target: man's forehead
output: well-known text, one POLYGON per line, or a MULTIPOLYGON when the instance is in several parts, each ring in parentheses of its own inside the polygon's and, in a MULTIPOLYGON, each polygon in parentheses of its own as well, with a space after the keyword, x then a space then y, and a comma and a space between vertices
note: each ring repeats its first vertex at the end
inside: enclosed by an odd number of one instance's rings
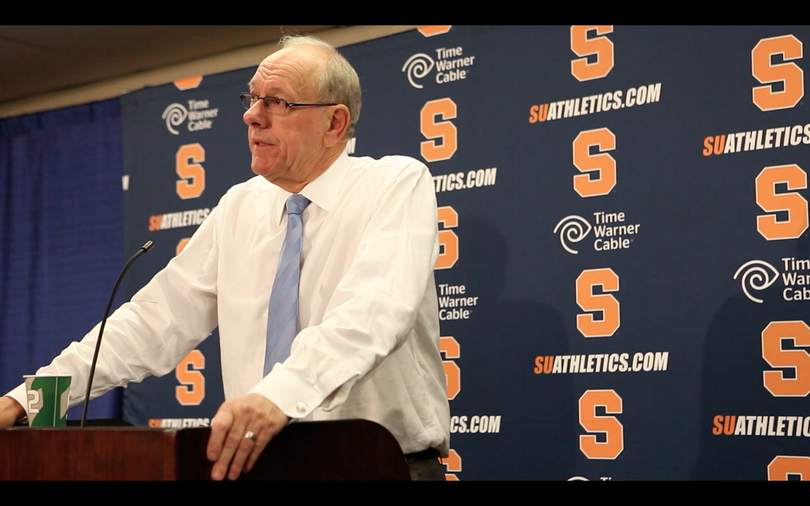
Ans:
POLYGON ((264 79, 254 76, 247 84, 251 90, 255 90, 260 87, 262 88, 261 92, 271 94, 279 92, 291 91, 287 89, 279 86, 274 85, 268 87, 263 85, 265 84, 264 79))
POLYGON ((295 47, 291 48, 284 48, 266 57, 259 66, 255 74, 248 84, 253 89, 263 86, 262 93, 271 93, 299 91, 312 85, 315 76, 324 62, 322 52, 306 47, 295 47))
POLYGON ((306 86, 305 83, 301 83, 299 79, 291 79, 287 76, 264 72, 263 73, 261 67, 254 75, 248 83, 251 91, 256 92, 261 95, 275 96, 278 94, 284 94, 299 91, 306 86))

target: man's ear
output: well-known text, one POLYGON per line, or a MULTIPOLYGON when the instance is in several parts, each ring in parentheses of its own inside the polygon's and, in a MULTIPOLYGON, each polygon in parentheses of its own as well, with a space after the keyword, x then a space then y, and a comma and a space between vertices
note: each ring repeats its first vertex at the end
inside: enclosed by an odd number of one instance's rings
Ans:
POLYGON ((331 117, 329 128, 328 128, 324 137, 324 146, 328 148, 341 141, 345 132, 348 128, 350 120, 350 114, 348 109, 344 104, 340 104, 335 107, 331 117))

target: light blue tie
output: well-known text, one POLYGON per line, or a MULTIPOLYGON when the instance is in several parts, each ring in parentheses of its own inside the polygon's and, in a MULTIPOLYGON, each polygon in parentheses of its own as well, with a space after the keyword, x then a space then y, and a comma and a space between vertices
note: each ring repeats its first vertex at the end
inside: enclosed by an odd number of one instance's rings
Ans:
POLYGON ((269 304, 266 353, 263 374, 266 376, 277 362, 282 362, 290 355, 291 345, 297 333, 299 297, 299 286, 303 227, 301 214, 310 202, 307 198, 299 194, 293 194, 285 201, 288 215, 287 230, 280 256, 269 304))

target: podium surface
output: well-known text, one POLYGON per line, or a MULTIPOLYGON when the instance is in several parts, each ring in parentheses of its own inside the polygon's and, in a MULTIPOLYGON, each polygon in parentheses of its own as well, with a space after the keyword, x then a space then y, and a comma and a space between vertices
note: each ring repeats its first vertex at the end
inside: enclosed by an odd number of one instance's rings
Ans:
MULTIPOLYGON (((52 429, 15 427, 0 430, 0 480, 209 480, 212 466, 205 455, 210 428, 166 429, 124 427, 101 427, 52 429)), ((240 480, 410 480, 407 463, 397 442, 389 432, 378 424, 364 420, 293 423, 286 427, 269 443, 251 471, 241 475, 240 480)))

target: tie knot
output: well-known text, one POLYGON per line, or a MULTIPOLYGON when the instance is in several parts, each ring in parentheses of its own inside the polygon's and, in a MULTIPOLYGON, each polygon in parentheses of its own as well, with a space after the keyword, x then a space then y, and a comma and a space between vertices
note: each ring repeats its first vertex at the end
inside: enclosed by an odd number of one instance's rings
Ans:
POLYGON ((287 213, 290 214, 300 215, 309 204, 311 202, 307 198, 300 194, 293 194, 287 199, 286 204, 287 213))

